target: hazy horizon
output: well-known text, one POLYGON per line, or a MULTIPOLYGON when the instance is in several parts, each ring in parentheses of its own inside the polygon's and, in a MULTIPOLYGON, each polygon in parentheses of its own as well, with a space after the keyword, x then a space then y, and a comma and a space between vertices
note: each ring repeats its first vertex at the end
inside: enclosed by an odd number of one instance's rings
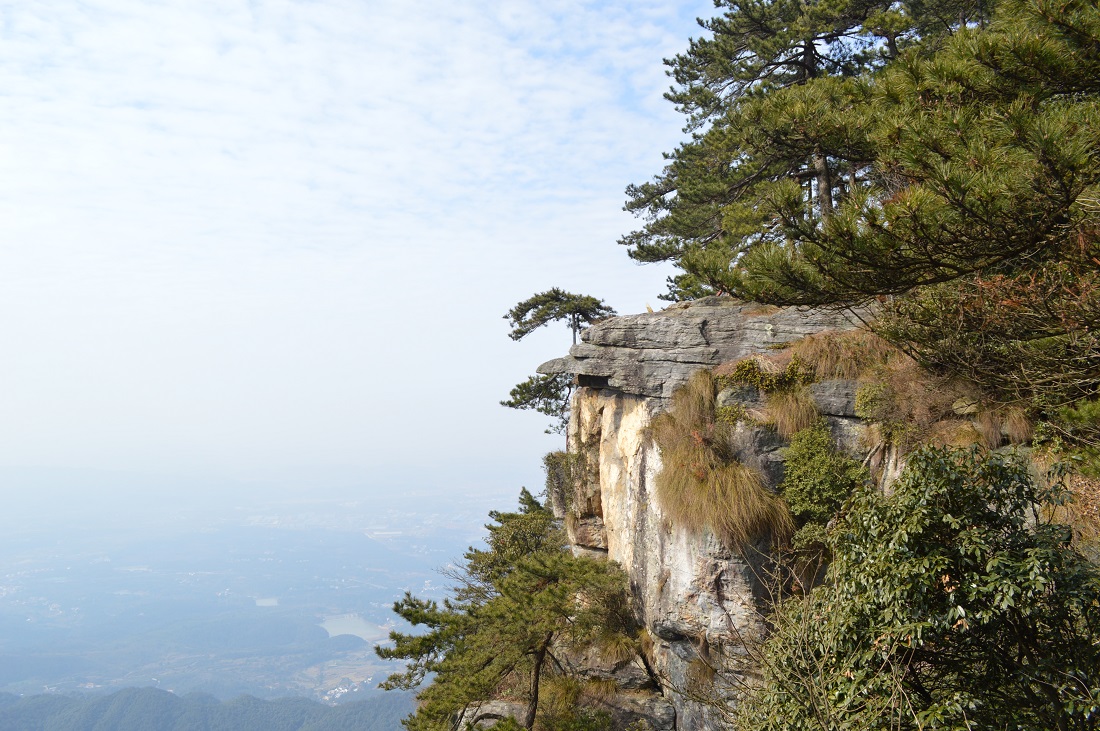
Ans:
POLYGON ((624 313, 657 306, 667 269, 634 267, 614 240, 633 226, 622 209, 625 185, 646 180, 682 136, 673 106, 660 97, 668 85, 661 59, 682 49, 711 2, 540 3, 250 2, 147 3, 73 0, 47 6, 20 4, 0 9, 0 88, 5 90, 0 149, 0 335, 8 347, 0 365, 0 478, 9 493, 32 484, 82 496, 91 482, 110 492, 114 473, 122 483, 189 481, 195 492, 235 485, 324 489, 324 480, 374 491, 432 485, 441 492, 515 494, 521 485, 538 489, 540 456, 562 442, 542 434, 545 418, 499 407, 509 388, 570 345, 565 327, 550 328, 514 344, 501 317, 516 301, 554 286, 601 297, 624 313))

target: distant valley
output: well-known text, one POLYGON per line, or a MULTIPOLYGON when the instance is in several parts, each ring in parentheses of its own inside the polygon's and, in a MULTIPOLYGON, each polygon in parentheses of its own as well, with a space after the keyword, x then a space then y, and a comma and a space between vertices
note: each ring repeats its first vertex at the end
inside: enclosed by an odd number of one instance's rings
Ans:
POLYGON ((38 528, 28 521, 0 536, 0 691, 18 695, 86 693, 100 694, 132 686, 148 686, 181 694, 201 692, 226 700, 245 693, 260 698, 299 696, 334 705, 376 695, 376 686, 394 666, 378 659, 372 649, 396 624, 390 607, 407 589, 423 597, 442 596, 443 580, 437 569, 458 557, 477 536, 483 513, 476 509, 424 515, 364 501, 296 499, 172 518, 69 521, 63 531, 46 521, 38 528))

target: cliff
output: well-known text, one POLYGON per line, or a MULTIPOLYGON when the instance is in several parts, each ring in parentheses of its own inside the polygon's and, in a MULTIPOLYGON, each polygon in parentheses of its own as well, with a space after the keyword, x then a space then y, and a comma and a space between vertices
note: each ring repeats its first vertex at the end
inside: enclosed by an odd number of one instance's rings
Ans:
MULTIPOLYGON (((700 730, 717 726, 720 705, 705 702, 714 692, 728 701, 736 697, 737 676, 715 683, 713 658, 739 656, 761 635, 768 553, 765 543, 734 551, 708 531, 675 526, 654 497, 654 482, 662 460, 650 430, 654 417, 669 407, 671 395, 697 371, 756 354, 764 354, 814 333, 855 328, 856 318, 844 313, 771 308, 713 296, 656 312, 609 319, 590 328, 567 356, 541 365, 540 373, 569 373, 578 377, 567 440, 576 464, 570 486, 548 497, 557 514, 564 519, 574 551, 606 556, 627 570, 638 616, 648 637, 647 662, 610 663, 593 656, 583 659, 592 677, 615 677, 626 690, 614 703, 653 729, 700 730)), ((817 410, 827 419, 837 444, 855 451, 863 428, 854 413, 855 381, 827 380, 814 383, 809 390, 817 410)), ((738 460, 759 469, 771 490, 783 479, 783 440, 773 430, 746 419, 737 425, 738 460)), ((724 388, 718 396, 719 405, 753 408, 762 396, 752 388, 724 388)))

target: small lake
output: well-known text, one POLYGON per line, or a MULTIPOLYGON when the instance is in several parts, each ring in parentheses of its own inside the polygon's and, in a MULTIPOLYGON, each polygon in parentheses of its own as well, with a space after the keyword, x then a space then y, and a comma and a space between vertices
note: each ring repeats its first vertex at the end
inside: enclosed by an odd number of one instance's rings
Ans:
POLYGON ((340 635, 354 635, 368 642, 375 642, 385 639, 388 635, 390 629, 369 621, 357 614, 345 614, 326 617, 320 625, 332 637, 340 635))

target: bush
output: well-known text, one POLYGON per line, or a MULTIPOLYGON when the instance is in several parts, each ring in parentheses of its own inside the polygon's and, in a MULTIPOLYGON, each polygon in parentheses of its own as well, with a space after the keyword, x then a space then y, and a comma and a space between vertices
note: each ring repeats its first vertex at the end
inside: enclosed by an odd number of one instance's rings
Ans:
POLYGON ((793 515, 801 526, 810 523, 825 524, 837 513, 842 504, 855 489, 869 480, 869 474, 861 464, 836 449, 827 423, 820 419, 812 426, 795 435, 786 451, 786 466, 784 479, 780 486, 780 491, 793 515))
POLYGON ((869 487, 857 489, 828 539, 835 557, 824 583, 807 596, 786 601, 776 609, 773 634, 762 651, 763 682, 742 707, 741 728, 762 731, 797 728, 986 729, 1100 729, 1100 571, 1070 546, 1067 527, 1050 521, 1051 510, 1066 498, 1057 478, 1050 487, 1036 481, 1024 459, 969 450, 924 449, 914 453, 890 496, 869 487))

